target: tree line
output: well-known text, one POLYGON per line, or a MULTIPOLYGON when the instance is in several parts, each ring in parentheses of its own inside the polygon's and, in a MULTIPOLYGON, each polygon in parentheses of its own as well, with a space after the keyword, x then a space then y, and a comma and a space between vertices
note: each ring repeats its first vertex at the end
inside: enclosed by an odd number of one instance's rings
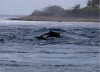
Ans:
POLYGON ((88 0, 87 5, 86 7, 82 8, 80 8, 80 4, 76 5, 71 9, 69 9, 65 10, 65 9, 57 5, 49 6, 45 8, 44 8, 41 10, 34 10, 32 14, 30 15, 35 16, 44 16, 57 17, 99 17, 99 5, 100 1, 98 0, 88 0))

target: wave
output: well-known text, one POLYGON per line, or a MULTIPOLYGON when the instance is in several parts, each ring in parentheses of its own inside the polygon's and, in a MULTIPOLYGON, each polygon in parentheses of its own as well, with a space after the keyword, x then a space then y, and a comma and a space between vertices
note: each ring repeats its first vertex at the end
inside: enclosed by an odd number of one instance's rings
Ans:
POLYGON ((83 45, 98 46, 99 46, 99 34, 100 36, 99 28, 91 27, 93 28, 85 27, 73 27, 69 28, 63 27, 64 28, 60 27, 62 28, 58 27, 33 27, 33 29, 31 25, 24 26, 26 25, 21 25, 23 26, 1 26, 0 29, 0 43, 4 44, 8 42, 14 42, 23 43, 27 44, 25 43, 36 45, 41 45, 56 44, 68 44, 83 45), (46 33, 50 31, 51 30, 57 32, 61 34, 61 38, 52 38, 54 37, 49 38, 46 40, 39 40, 34 37, 39 36, 46 33))

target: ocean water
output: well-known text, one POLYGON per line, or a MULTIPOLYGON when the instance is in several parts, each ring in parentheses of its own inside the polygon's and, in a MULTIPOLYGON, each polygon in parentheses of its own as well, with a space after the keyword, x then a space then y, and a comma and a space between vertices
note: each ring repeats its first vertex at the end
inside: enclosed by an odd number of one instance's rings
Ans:
POLYGON ((95 22, 58 22, 40 21, 17 21, 4 20, 0 21, 0 72, 99 72, 99 40, 100 42, 99 35, 100 35, 99 28, 99 24, 95 22), (57 32, 61 34, 61 38, 49 38, 46 40, 39 40, 34 37, 39 36, 50 31, 51 30, 57 32))

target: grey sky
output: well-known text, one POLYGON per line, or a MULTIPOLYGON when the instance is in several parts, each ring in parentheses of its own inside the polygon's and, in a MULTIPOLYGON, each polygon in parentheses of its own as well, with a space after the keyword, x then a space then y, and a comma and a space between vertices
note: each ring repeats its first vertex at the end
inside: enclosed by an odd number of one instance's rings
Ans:
POLYGON ((8 14, 12 15, 16 14, 19 15, 23 15, 32 13, 34 9, 40 9, 46 7, 50 5, 59 5, 65 9, 71 8, 77 4, 81 4, 81 8, 82 7, 86 6, 87 0, 0 0, 0 14, 8 14))

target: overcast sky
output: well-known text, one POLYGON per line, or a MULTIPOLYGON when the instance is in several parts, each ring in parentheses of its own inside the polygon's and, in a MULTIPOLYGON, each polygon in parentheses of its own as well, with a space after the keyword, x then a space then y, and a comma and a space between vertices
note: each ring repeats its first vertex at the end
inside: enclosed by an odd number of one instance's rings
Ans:
POLYGON ((87 0, 0 0, 0 14, 16 15, 27 15, 32 13, 34 9, 39 9, 39 10, 45 7, 52 5, 58 5, 65 9, 71 8, 77 4, 81 4, 81 8, 82 7, 86 6, 87 0))

